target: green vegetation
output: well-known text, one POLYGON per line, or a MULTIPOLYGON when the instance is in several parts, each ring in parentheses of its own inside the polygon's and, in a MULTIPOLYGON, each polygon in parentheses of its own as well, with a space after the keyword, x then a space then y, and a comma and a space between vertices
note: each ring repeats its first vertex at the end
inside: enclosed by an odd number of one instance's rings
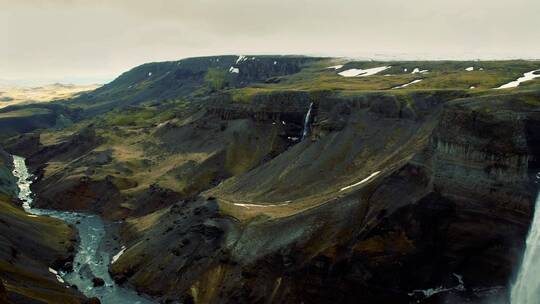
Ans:
POLYGON ((226 71, 221 70, 213 68, 212 68, 208 70, 206 74, 205 79, 209 88, 212 92, 221 90, 227 86, 229 82, 228 75, 226 71))

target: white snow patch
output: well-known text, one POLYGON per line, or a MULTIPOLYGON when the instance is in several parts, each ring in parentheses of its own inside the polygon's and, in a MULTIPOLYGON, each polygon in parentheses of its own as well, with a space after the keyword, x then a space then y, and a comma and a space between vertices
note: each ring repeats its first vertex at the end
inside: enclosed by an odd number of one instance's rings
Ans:
POLYGON ((27 214, 28 217, 36 218, 39 216, 32 214, 27 214))
POLYGON ((523 74, 523 77, 521 77, 516 80, 509 83, 503 85, 495 89, 502 89, 513 88, 518 87, 521 83, 532 80, 536 78, 540 77, 540 69, 532 71, 523 74), (538 74, 534 73, 538 72, 538 74))
POLYGON ((337 65, 333 66, 330 66, 325 69, 332 69, 336 70, 340 69, 345 65, 337 65))
POLYGON ((233 67, 231 66, 229 70, 230 73, 234 73, 238 74, 240 72, 239 68, 233 67))
POLYGON ((285 121, 282 121, 282 124, 285 125, 286 125, 285 121))
POLYGON ((477 87, 473 86, 470 86, 469 89, 475 89, 477 87))
POLYGON ((288 205, 291 201, 289 200, 283 203, 277 204, 263 204, 265 205, 257 204, 239 203, 234 203, 234 205, 235 205, 247 208, 254 207, 260 207, 264 208, 271 207, 276 207, 288 205))
POLYGON ((50 272, 55 275, 56 279, 61 283, 65 283, 65 282, 60 276, 57 271, 49 267, 48 269, 49 271, 50 272))
POLYGON ((359 182, 342 188, 339 190, 342 191, 349 189, 367 182, 376 176, 381 172, 379 171, 377 171, 373 173, 359 182))
POLYGON ((406 72, 409 70, 406 68, 405 67, 403 71, 406 72))
POLYGON ((239 55, 238 59, 236 60, 236 64, 240 63, 239 62, 247 60, 246 56, 242 55, 239 55))
POLYGON ((406 87, 422 81, 422 79, 417 79, 415 80, 414 80, 408 83, 398 86, 392 88, 392 89, 396 89, 405 88, 406 87))
POLYGON ((474 71, 474 67, 469 67, 464 70, 468 71, 474 71))
POLYGON ((384 67, 379 67, 367 69, 354 69, 356 68, 346 70, 339 73, 338 74, 344 77, 364 77, 374 75, 378 73, 388 69, 392 67, 390 66, 382 66, 384 67))
POLYGON ((418 68, 416 68, 410 73, 413 74, 421 73, 421 74, 429 72, 429 70, 421 70, 418 68))
POLYGON ((152 72, 149 72, 148 75, 148 77, 152 76, 152 72))
POLYGON ((115 255, 112 257, 111 264, 115 263, 125 251, 126 249, 126 247, 124 246, 122 246, 120 251, 115 255))
POLYGON ((273 64, 276 65, 277 65, 277 61, 274 61, 273 64))

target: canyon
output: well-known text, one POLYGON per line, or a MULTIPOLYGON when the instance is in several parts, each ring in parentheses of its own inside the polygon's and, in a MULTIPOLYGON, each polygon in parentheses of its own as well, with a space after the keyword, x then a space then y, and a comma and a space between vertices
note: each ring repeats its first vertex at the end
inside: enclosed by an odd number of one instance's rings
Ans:
MULTIPOLYGON (((536 175, 540 170, 540 81, 533 79, 511 89, 494 90, 539 67, 535 61, 437 62, 367 62, 342 59, 295 56, 215 56, 141 65, 123 74, 107 85, 61 102, 12 106, 0 109, 0 141, 2 152, 0 195, 2 241, 22 255, 1 251, 0 262, 19 267, 11 273, 0 267, 0 297, 12 303, 27 303, 21 298, 50 303, 49 296, 61 293, 68 303, 113 303, 101 294, 88 294, 81 288, 65 288, 47 268, 62 270, 63 280, 79 271, 74 263, 86 238, 77 222, 93 217, 109 228, 102 231, 111 248, 103 247, 106 284, 128 289, 150 301, 172 303, 510 303, 512 287, 523 258, 538 191, 536 175), (13 169, 12 155, 21 155, 32 174, 32 207, 67 214, 83 214, 65 223, 45 214, 25 213, 13 169), (16 223, 25 229, 42 224, 43 231, 21 232, 28 240, 24 246, 9 230, 16 223), (38 296, 18 286, 40 281, 47 282, 47 292, 38 296), (35 261, 30 270, 24 262, 28 254, 35 261), (43 247, 36 257, 32 241, 43 247)), ((34 283, 27 290, 44 290, 34 283)))

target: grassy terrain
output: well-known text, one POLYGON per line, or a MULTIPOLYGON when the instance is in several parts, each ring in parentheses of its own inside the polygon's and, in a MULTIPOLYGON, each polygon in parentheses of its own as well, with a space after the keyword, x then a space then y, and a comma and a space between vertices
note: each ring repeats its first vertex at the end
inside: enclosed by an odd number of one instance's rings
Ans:
MULTIPOLYGON (((233 89, 233 95, 238 102, 245 102, 256 93, 266 92, 274 90, 327 90, 360 91, 388 90, 421 78, 423 81, 397 91, 410 90, 435 90, 439 89, 468 90, 472 87, 477 91, 483 91, 495 88, 521 77, 526 72, 540 68, 540 62, 522 61, 422 61, 400 62, 351 62, 331 60, 317 62, 303 69, 298 73, 288 76, 279 77, 279 83, 252 85, 246 88, 233 89), (338 75, 339 72, 354 68, 359 69, 367 69, 382 66, 391 66, 391 68, 372 76, 364 77, 345 77, 338 75), (343 67, 337 70, 328 67, 341 62, 343 67), (429 71, 426 73, 410 73, 416 68, 429 71), (474 71, 465 71, 469 67, 474 67, 474 71)), ((536 79, 525 84, 540 84, 540 80, 536 79)))

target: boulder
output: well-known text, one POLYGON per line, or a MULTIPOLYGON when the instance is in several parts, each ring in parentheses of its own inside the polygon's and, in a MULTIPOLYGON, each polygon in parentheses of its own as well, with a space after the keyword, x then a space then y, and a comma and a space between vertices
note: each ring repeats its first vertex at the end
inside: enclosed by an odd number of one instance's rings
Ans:
POLYGON ((95 287, 101 287, 105 285, 105 283, 103 279, 101 278, 93 278, 92 280, 94 288, 95 287))

